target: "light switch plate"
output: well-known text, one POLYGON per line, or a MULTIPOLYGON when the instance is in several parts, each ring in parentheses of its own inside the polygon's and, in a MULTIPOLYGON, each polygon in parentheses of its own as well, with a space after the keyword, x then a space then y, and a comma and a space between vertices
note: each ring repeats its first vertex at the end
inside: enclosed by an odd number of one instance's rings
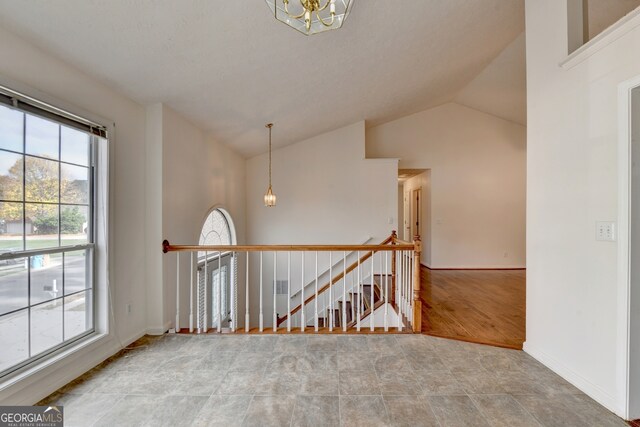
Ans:
POLYGON ((596 224, 596 241, 616 241, 616 231, 615 222, 598 221, 596 224))

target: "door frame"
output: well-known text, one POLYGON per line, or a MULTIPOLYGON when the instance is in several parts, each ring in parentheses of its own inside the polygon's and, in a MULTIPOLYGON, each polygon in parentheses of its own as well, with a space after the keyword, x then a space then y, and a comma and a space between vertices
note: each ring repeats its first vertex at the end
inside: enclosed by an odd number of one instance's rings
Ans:
POLYGON ((422 201, 422 186, 415 188, 411 190, 410 200, 411 218, 411 235, 408 240, 412 242, 416 235, 422 236, 423 210, 421 205, 422 201))
POLYGON ((618 243, 617 290, 619 307, 625 308, 618 311, 618 338, 619 346, 617 354, 618 364, 618 378, 619 390, 624 397, 623 408, 620 408, 624 418, 638 417, 640 414, 631 414, 631 395, 630 386, 632 369, 631 350, 631 285, 631 227, 632 133, 632 91, 640 86, 640 75, 618 85, 618 195, 618 243))

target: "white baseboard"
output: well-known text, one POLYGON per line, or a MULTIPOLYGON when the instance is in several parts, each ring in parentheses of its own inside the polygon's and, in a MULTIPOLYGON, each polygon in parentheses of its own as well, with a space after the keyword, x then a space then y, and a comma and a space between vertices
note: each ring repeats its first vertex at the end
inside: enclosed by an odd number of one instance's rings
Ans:
POLYGON ((522 265, 443 265, 434 265, 424 264, 428 269, 439 270, 515 270, 526 269, 526 266, 522 265))
POLYGON ((146 334, 151 335, 162 335, 166 333, 172 326, 173 325, 172 321, 168 321, 163 325, 165 326, 157 327, 153 327, 147 328, 146 333, 146 334))
POLYGON ((537 349, 526 341, 523 345, 523 350, 537 360, 600 404, 617 415, 624 418, 624 404, 620 404, 615 397, 600 387, 549 355, 542 351, 537 349))
MULTIPOLYGON (((0 389, 0 401, 4 405, 32 405, 54 392, 99 364, 120 350, 120 341, 109 335, 97 336, 93 342, 81 344, 77 350, 73 350, 67 355, 63 353, 58 359, 50 363, 45 362, 42 367, 37 366, 23 374, 17 379, 0 389)), ((121 344, 126 346, 144 335, 144 331, 133 335, 121 344)))

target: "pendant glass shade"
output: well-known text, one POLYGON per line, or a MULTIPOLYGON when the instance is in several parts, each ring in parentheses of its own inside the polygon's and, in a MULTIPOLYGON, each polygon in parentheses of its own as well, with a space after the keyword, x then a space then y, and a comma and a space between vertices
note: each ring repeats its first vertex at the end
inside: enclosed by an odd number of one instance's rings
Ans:
POLYGON ((273 192, 271 187, 270 185, 264 197, 264 203, 266 207, 274 207, 276 204, 276 196, 273 192))
POLYGON ((266 0, 275 18, 306 35, 311 35, 330 30, 341 28, 349 13, 354 0, 266 0))

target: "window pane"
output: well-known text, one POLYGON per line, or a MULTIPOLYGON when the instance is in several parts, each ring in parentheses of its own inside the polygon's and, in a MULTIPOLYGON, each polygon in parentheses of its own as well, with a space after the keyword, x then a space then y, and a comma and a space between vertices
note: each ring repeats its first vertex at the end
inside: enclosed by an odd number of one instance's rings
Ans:
POLYGON ((5 252, 10 252, 23 250, 23 203, 16 203, 0 202, 0 253, 5 252))
POLYGON ((64 298, 64 339, 67 340, 83 333, 93 328, 92 302, 91 291, 87 291, 69 296, 64 298))
POLYGON ((28 350, 28 311, 27 309, 7 315, 0 316, 0 345, 2 349, 0 352, 0 371, 5 370, 25 360, 29 357, 28 350))
POLYGON ((88 204, 89 200, 89 168, 65 164, 61 164, 61 203, 88 204))
POLYGON ((28 306, 28 271, 26 267, 26 258, 17 258, 15 259, 0 261, 0 315, 28 306))
POLYGON ((58 160, 59 156, 59 125, 53 122, 34 116, 26 114, 26 153, 58 160))
POLYGON ((58 203, 59 187, 59 162, 33 157, 26 156, 25 181, 25 201, 30 202, 45 202, 58 203))
POLYGON ((26 236, 26 249, 36 249, 59 246, 58 241, 58 214, 59 205, 37 204, 27 203, 25 208, 26 236))
POLYGON ((88 134, 63 126, 61 128, 61 160, 67 162, 88 166, 89 164, 89 149, 90 137, 88 134))
POLYGON ((62 296, 63 288, 62 263, 62 253, 38 255, 29 257, 31 269, 31 281, 30 285, 31 297, 30 304, 36 304, 62 296))
POLYGON ((89 250, 66 252, 64 256, 64 291, 65 295, 87 289, 91 287, 91 284, 87 275, 87 265, 90 255, 89 250))
POLYGON ((5 151, 0 151, 0 199, 9 200, 22 201, 23 189, 23 156, 5 151))
POLYGON ((87 243, 88 241, 88 207, 84 206, 66 205, 61 205, 61 235, 62 245, 73 245, 87 243))
POLYGON ((31 308, 31 356, 34 356, 47 350, 61 343, 63 338, 62 299, 59 299, 36 306, 31 308))
POLYGON ((6 149, 19 152, 23 152, 23 113, 0 105, 0 148, 6 149))

